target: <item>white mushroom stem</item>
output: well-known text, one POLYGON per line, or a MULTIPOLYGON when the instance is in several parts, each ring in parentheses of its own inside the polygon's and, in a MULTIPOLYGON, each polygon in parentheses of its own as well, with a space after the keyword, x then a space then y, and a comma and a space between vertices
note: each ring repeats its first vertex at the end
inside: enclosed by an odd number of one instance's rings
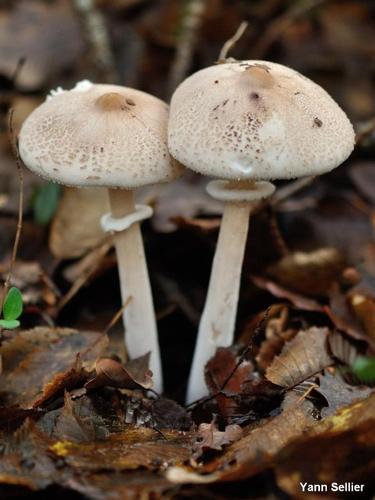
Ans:
POLYGON ((211 273, 207 296, 199 327, 196 346, 188 384, 187 399, 188 404, 205 396, 207 392, 204 376, 204 369, 207 362, 214 354, 217 348, 223 346, 230 346, 233 342, 240 287, 242 265, 245 250, 251 211, 256 202, 272 194, 275 188, 270 182, 260 182, 251 184, 247 183, 247 189, 243 189, 244 186, 237 185, 237 189, 232 189, 227 181, 213 181, 208 185, 207 190, 210 195, 225 202, 222 221, 211 273))
MULTIPOLYGON (((153 372, 154 390, 162 392, 162 374, 160 354, 156 322, 151 289, 140 226, 140 222, 135 222, 125 230, 115 233, 114 239, 118 263, 122 303, 126 302, 130 296, 131 299, 124 311, 125 337, 126 347, 130 358, 135 358, 151 351, 150 368, 153 372)), ((135 212, 134 196, 132 190, 109 190, 110 203, 113 217, 118 219, 135 212)))

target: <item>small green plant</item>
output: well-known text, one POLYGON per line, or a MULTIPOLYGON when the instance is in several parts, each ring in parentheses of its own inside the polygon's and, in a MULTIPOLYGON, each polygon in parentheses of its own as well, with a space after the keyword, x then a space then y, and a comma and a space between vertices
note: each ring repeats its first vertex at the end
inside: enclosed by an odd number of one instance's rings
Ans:
POLYGON ((369 383, 375 382, 375 357, 368 357, 362 356, 357 358, 351 366, 352 370, 355 374, 362 382, 369 383))
POLYGON ((56 211, 58 204, 61 190, 59 185, 49 182, 39 188, 36 192, 33 202, 33 208, 34 218, 37 223, 41 225, 44 225, 50 222, 56 211))
POLYGON ((18 319, 22 313, 23 309, 23 304, 22 295, 19 289, 15 287, 11 287, 6 296, 3 304, 2 313, 3 318, 0 321, 0 328, 11 330, 16 328, 20 326, 20 322, 18 319))

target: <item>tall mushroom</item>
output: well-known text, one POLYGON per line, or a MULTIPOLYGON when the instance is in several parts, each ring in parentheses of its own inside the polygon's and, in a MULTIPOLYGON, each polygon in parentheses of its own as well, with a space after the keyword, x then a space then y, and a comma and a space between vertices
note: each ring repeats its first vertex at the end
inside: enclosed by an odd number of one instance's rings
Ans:
POLYGON ((354 143, 353 127, 343 111, 321 87, 297 72, 282 65, 264 61, 235 61, 208 67, 187 78, 177 89, 172 97, 168 130, 168 144, 172 156, 189 168, 203 174, 221 178, 209 183, 207 189, 210 195, 225 202, 222 222, 211 274, 207 297, 199 328, 197 342, 189 382, 187 399, 190 403, 206 394, 203 373, 205 364, 219 346, 229 346, 233 340, 243 257, 250 213, 255 202, 272 194, 275 188, 268 180, 285 179, 315 175, 330 171, 344 161, 352 151, 354 143))
POLYGON ((56 91, 27 118, 22 127, 19 137, 20 156, 29 169, 47 179, 74 187, 95 186, 108 188, 112 214, 105 215, 101 223, 107 231, 115 232, 115 243, 118 261, 122 301, 130 300, 124 312, 126 346, 130 357, 137 357, 151 350, 150 367, 154 374, 155 390, 162 390, 162 374, 156 324, 152 297, 139 222, 152 215, 152 208, 134 204, 134 190, 140 186, 168 182, 180 175, 181 167, 170 157, 167 147, 167 129, 168 107, 164 102, 144 92, 115 85, 93 84, 81 81, 72 91, 56 91))

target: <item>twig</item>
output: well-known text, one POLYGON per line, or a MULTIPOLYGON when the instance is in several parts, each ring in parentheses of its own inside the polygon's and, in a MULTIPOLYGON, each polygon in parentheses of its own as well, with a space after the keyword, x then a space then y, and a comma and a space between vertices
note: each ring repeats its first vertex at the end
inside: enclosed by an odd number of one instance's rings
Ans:
POLYGON ((252 57, 256 59, 264 56, 267 51, 289 26, 299 18, 305 15, 313 9, 330 0, 308 0, 295 5, 295 4, 282 15, 271 22, 266 29, 262 36, 254 46, 252 52, 252 57))
POLYGON ((227 59, 227 55, 228 53, 235 45, 243 35, 245 32, 248 26, 248 22, 244 21, 239 25, 239 26, 234 35, 225 42, 220 52, 218 62, 219 63, 225 62, 227 59))
POLYGON ((206 0, 189 0, 187 8, 187 12, 183 16, 181 23, 181 32, 178 40, 175 57, 170 70, 168 88, 169 93, 171 94, 177 86, 185 77, 188 72, 197 38, 197 34, 201 24, 201 19, 206 7, 206 0))
POLYGON ((256 328, 252 337, 249 341, 246 347, 243 351, 231 373, 227 377, 224 382, 221 386, 220 389, 210 396, 205 397, 193 402, 186 406, 186 409, 193 407, 196 408, 217 397, 223 391, 238 369, 245 359, 248 354, 253 348, 255 339, 260 333, 264 331, 265 325, 269 317, 270 310, 272 306, 269 306, 265 312, 263 318, 259 322, 256 328))
POLYGON ((93 0, 74 0, 74 4, 76 9, 79 13, 81 15, 87 37, 91 50, 94 61, 99 68, 102 74, 100 75, 101 79, 107 82, 112 83, 117 80, 117 75, 115 62, 111 48, 107 27, 103 16, 96 6, 93 0))
POLYGON ((90 258, 95 257, 95 262, 87 268, 85 268, 81 276, 79 276, 68 291, 62 298, 54 310, 54 316, 56 316, 66 305, 78 292, 96 271, 99 267, 99 265, 112 246, 112 242, 113 241, 106 239, 100 246, 94 249, 91 253, 84 257, 86 260, 90 255, 90 258))
POLYGON ((275 194, 273 196, 270 201, 270 205, 274 208, 286 199, 313 183, 317 176, 310 176, 308 177, 300 178, 276 190, 275 194))
POLYGON ((129 296, 126 300, 122 306, 115 314, 103 331, 104 334, 108 334, 109 330, 114 326, 121 317, 123 313, 131 301, 133 296, 129 296))
POLYGON ((372 117, 372 118, 364 123, 361 124, 358 131, 356 135, 356 146, 360 145, 364 142, 372 135, 375 130, 375 117, 372 117))
POLYGON ((22 166, 22 161, 20 157, 14 134, 13 125, 13 114, 14 110, 11 108, 8 114, 8 130, 10 143, 14 157, 15 157, 16 164, 19 181, 19 192, 18 215, 16 233, 14 241, 8 273, 3 286, 3 289, 0 300, 0 311, 2 310, 3 304, 7 293, 9 289, 12 275, 17 255, 21 232, 23 219, 23 188, 24 182, 22 166))

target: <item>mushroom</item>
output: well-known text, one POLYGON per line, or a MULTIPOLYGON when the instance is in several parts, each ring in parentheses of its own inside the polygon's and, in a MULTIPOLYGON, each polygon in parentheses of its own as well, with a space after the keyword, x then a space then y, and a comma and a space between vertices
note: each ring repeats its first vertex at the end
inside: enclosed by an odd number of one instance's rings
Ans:
POLYGON ((255 203, 271 195, 276 187, 269 180, 294 178, 322 174, 338 166, 350 155, 354 145, 354 130, 346 115, 335 102, 321 87, 299 73, 279 64, 263 61, 235 61, 212 66, 193 74, 180 85, 172 96, 168 129, 168 145, 172 156, 187 167, 204 175, 220 177, 208 184, 207 191, 211 196, 224 202, 224 211, 205 304, 199 328, 197 342, 188 387, 187 401, 191 402, 205 395, 206 391, 203 374, 205 364, 219 346, 229 346, 233 340, 239 292, 241 271, 250 215, 255 203))
POLYGON ((80 83, 71 91, 57 90, 25 120, 19 135, 19 150, 25 165, 33 172, 49 180, 71 186, 80 187, 92 186, 108 188, 112 214, 105 215, 102 220, 103 229, 116 233, 114 238, 118 261, 122 301, 128 304, 123 313, 126 330, 125 338, 128 354, 133 358, 151 351, 150 368, 154 373, 155 390, 162 391, 162 373, 153 302, 139 222, 152 215, 152 208, 134 204, 134 190, 141 186, 171 181, 181 173, 181 167, 170 157, 167 146, 167 129, 168 107, 164 102, 144 92, 115 85, 95 84, 86 81, 80 83))

